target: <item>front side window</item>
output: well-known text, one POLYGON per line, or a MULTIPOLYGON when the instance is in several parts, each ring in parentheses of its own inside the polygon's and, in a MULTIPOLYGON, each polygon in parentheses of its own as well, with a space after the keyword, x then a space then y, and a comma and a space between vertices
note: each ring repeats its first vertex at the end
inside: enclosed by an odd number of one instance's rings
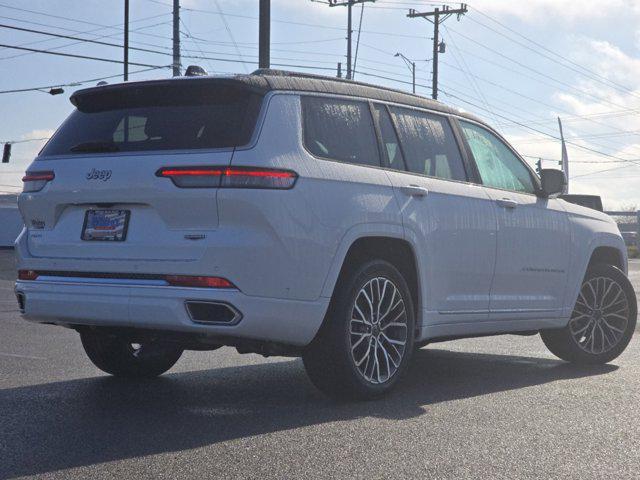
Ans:
POLYGON ((466 181, 466 174, 460 152, 452 130, 447 118, 425 112, 403 108, 392 107, 391 112, 397 128, 405 157, 407 168, 410 172, 449 180, 466 181))
POLYGON ((516 155, 498 138, 487 130, 477 125, 461 121, 461 126, 475 160, 483 184, 487 186, 502 189, 534 194, 536 190, 534 182, 530 171, 516 155))
POLYGON ((304 142, 308 151, 319 157, 356 164, 380 167, 380 161, 377 142, 372 118, 368 103, 364 102, 321 97, 302 97, 304 129, 304 142))

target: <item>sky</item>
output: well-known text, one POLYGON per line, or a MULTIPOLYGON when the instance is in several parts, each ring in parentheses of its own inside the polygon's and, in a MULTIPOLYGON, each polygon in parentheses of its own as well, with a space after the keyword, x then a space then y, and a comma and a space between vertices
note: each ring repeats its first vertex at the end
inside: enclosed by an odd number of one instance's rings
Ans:
MULTIPOLYGON (((640 0, 610 0, 606 5, 596 0, 469 0, 467 15, 447 19, 440 32, 447 52, 440 56, 440 101, 481 116, 501 132, 532 165, 541 157, 544 168, 557 168, 561 153, 557 117, 562 118, 570 162, 570 193, 600 194, 607 210, 640 207, 640 0)), ((6 45, 120 61, 122 56, 124 0, 0 0, 0 51, 0 142, 14 142, 10 164, 0 164, 0 193, 20 192, 20 177, 46 140, 73 109, 68 96, 79 88, 95 85, 99 77, 111 82, 122 81, 122 64, 10 49, 6 45), (64 85, 64 94, 52 96, 45 91, 2 93, 8 90, 64 85), (114 44, 104 45, 54 37, 7 27, 35 30, 114 44)), ((362 13, 362 25, 357 49, 356 80, 410 91, 411 73, 396 52, 417 62, 417 93, 430 97, 433 26, 427 20, 406 18, 410 8, 425 12, 444 3, 456 8, 460 3, 419 0, 379 0, 354 7, 355 40, 362 13)), ((184 65, 199 64, 210 73, 247 73, 257 68, 258 0, 181 0, 181 43, 184 65)), ((309 0, 272 0, 272 67, 334 75, 338 61, 346 65, 346 8, 309 0)), ((130 0, 130 63, 130 80, 171 77, 171 0, 130 0)))

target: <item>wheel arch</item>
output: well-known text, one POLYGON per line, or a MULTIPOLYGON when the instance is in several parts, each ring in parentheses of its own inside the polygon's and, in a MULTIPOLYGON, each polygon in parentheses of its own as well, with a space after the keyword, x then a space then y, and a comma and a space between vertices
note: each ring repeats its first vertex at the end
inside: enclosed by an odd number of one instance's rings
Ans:
POLYGON ((351 269, 364 262, 371 259, 382 259, 394 265, 403 275, 408 284, 412 298, 416 320, 416 328, 421 324, 421 286, 419 265, 414 247, 409 241, 404 238, 401 230, 396 232, 385 232, 361 234, 349 239, 339 250, 340 254, 331 269, 330 276, 325 284, 322 294, 332 298, 334 293, 341 280, 351 269))
POLYGON ((572 312, 582 284, 588 270, 591 266, 600 263, 608 264, 620 269, 627 276, 627 258, 626 247, 622 238, 618 235, 612 235, 603 233, 595 237, 584 251, 587 255, 584 256, 582 262, 578 264, 579 268, 571 273, 569 283, 568 295, 564 310, 563 315, 568 321, 572 312))
POLYGON ((625 255, 618 248, 611 246, 597 246, 592 252, 589 262, 587 266, 587 270, 594 265, 600 263, 611 265, 618 268, 624 272, 626 271, 625 264, 625 255))

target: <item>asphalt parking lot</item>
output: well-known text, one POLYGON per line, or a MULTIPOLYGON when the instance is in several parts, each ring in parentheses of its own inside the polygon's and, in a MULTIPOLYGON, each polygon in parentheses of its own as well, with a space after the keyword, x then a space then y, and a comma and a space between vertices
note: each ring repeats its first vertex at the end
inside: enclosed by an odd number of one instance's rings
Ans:
MULTIPOLYGON (((523 478, 638 479, 640 468, 640 360, 640 340, 636 337, 624 355, 608 366, 580 368, 555 360, 537 337, 507 336, 436 344, 418 351, 409 374, 392 396, 372 403, 339 404, 326 399, 310 385, 299 360, 240 355, 227 348, 212 352, 188 352, 168 374, 156 380, 139 382, 121 381, 102 374, 85 359, 76 333, 61 328, 29 324, 20 320, 14 303, 12 251, 0 251, 0 477, 79 478, 523 478)), ((633 261, 631 276, 640 292, 640 262, 633 261)))

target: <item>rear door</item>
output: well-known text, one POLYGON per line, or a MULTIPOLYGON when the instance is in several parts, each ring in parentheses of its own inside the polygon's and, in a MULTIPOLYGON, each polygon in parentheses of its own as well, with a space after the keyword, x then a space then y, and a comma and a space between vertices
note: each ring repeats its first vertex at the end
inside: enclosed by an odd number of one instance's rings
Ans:
MULTIPOLYGON (((90 89, 71 97, 77 108, 51 139, 31 167, 29 171, 51 171, 55 176, 42 190, 20 195, 19 206, 29 231, 28 246, 33 256, 64 258, 196 260, 204 253, 204 242, 193 241, 204 238, 218 227, 217 188, 198 188, 206 185, 191 182, 186 176, 180 182, 156 175, 161 168, 229 166, 235 148, 250 142, 258 114, 261 97, 241 87, 222 82, 186 81, 157 82, 90 89)), ((217 182, 214 174, 204 182, 217 182)))
POLYGON ((488 196, 482 187, 468 183, 468 174, 452 128, 447 117, 423 111, 390 106, 389 113, 384 105, 375 105, 374 109, 389 167, 393 170, 389 174, 400 206, 405 229, 417 245, 426 323, 443 324, 485 320, 488 316, 490 287, 494 268, 496 245, 496 225, 495 212, 488 196))
POLYGON ((508 319, 553 317, 560 314, 566 285, 570 258, 571 232, 567 214, 559 199, 540 198, 536 194, 536 181, 532 172, 508 145, 490 131, 475 123, 460 121, 462 130, 475 159, 482 181, 493 202, 498 221, 498 245, 495 274, 491 295, 491 317, 508 319))

